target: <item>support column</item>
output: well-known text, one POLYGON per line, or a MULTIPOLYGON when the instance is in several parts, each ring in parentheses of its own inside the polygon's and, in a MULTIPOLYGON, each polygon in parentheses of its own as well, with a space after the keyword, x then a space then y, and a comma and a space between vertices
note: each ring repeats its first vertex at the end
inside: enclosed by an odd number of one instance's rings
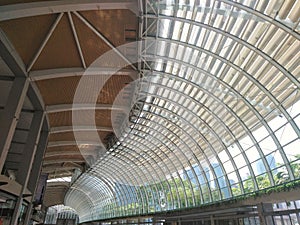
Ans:
POLYGON ((1 156, 0 161, 0 172, 2 171, 11 143, 20 114, 28 88, 29 84, 28 78, 16 77, 13 82, 7 101, 5 108, 0 119, 0 152, 1 156))
POLYGON ((215 221, 213 216, 211 215, 210 217, 211 225, 215 225, 215 221))
MULTIPOLYGON (((44 155, 47 145, 49 132, 47 128, 41 131, 39 141, 36 152, 33 164, 32 169, 29 180, 28 185, 28 189, 32 191, 34 193, 36 190, 39 179, 41 172, 43 159, 44 155)), ((44 125, 46 122, 47 121, 44 121, 44 125)))
POLYGON ((24 224, 29 224, 29 222, 31 218, 32 213, 33 209, 32 211, 33 207, 33 203, 31 201, 28 205, 28 207, 26 213, 25 219, 23 224, 26 225, 24 224))
POLYGON ((23 201, 23 194, 24 194, 27 187, 30 175, 30 173, 34 159, 37 147, 37 145, 39 141, 40 133, 42 125, 44 118, 44 113, 40 111, 38 111, 34 113, 34 114, 27 139, 23 154, 22 155, 23 159, 20 164, 18 170, 17 175, 17 179, 16 179, 22 186, 22 188, 19 196, 12 216, 11 225, 17 225, 18 223, 18 219, 20 215, 20 211, 23 201))
POLYGON ((273 208, 272 203, 262 203, 258 205, 257 206, 258 214, 260 221, 261 225, 272 225, 273 223, 272 219, 268 218, 266 218, 265 213, 266 212, 272 212, 273 210, 273 208))
MULTIPOLYGON (((39 141, 34 159, 34 160, 28 183, 28 189, 33 193, 33 197, 32 202, 33 201, 36 194, 37 187, 38 183, 41 173, 42 164, 44 155, 46 149, 48 138, 48 134, 49 134, 46 120, 44 120, 44 127, 40 135, 39 141)), ((29 224, 32 214, 32 209, 33 205, 31 201, 30 206, 26 213, 24 224, 29 224)))

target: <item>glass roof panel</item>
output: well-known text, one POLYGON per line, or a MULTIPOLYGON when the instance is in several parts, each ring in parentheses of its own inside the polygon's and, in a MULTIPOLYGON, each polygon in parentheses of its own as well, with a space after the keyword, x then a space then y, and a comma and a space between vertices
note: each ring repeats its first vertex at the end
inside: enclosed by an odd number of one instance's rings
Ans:
POLYGON ((136 99, 140 100, 132 103, 137 107, 132 112, 129 126, 116 144, 112 146, 105 156, 97 161, 93 168, 77 180, 72 186, 66 198, 69 203, 75 204, 76 200, 87 202, 85 209, 80 214, 83 221, 149 213, 201 205, 261 190, 276 185, 278 172, 284 172, 288 178, 285 182, 300 179, 300 175, 293 168, 300 163, 300 156, 293 151, 299 144, 300 57, 299 14, 296 8, 300 0, 290 4, 290 0, 284 2, 261 0, 232 1, 228 0, 194 1, 155 1, 149 0, 144 2, 145 11, 141 18, 144 22, 140 36, 142 43, 139 87, 136 91, 136 99), (165 204, 161 205, 161 196, 164 196, 165 204), (90 196, 98 196, 96 201, 90 196), (93 188, 86 190, 90 184, 93 188))

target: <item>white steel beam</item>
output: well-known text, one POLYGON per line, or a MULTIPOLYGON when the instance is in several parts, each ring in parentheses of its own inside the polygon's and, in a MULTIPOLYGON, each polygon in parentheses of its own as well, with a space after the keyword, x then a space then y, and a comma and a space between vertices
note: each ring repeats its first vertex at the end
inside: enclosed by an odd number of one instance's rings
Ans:
POLYGON ((119 51, 107 38, 99 31, 87 20, 77 12, 74 12, 75 15, 88 27, 102 40, 119 56, 131 67, 135 70, 137 70, 137 69, 130 60, 119 51))
POLYGON ((43 165, 56 164, 68 162, 69 162, 85 163, 86 162, 84 158, 80 159, 74 158, 57 158, 59 159, 51 160, 44 159, 43 164, 43 165))
POLYGON ((55 147, 70 146, 75 145, 76 147, 76 145, 93 146, 100 146, 102 144, 103 146, 103 144, 96 141, 52 141, 54 142, 49 142, 48 144, 48 148, 55 147))
POLYGON ((59 166, 55 165, 50 165, 46 166, 48 165, 42 167, 42 172, 46 173, 50 172, 59 171, 67 171, 78 168, 82 171, 83 171, 83 169, 82 165, 79 164, 74 162, 68 162, 68 165, 59 166))
POLYGON ((78 151, 50 151, 46 152, 45 157, 60 156, 77 156, 81 155, 86 156, 90 156, 88 155, 94 156, 96 155, 95 150, 89 151, 91 150, 85 151, 83 151, 81 152, 77 150, 78 151))
POLYGON ((50 29, 38 50, 31 61, 27 69, 27 71, 30 71, 36 61, 40 55, 45 46, 53 33, 61 19, 63 15, 63 13, 60 13, 57 17, 55 21, 52 25, 50 29))
POLYGON ((29 72, 29 76, 31 81, 38 81, 42 80, 59 78, 77 76, 84 76, 103 75, 120 75, 129 76, 133 78, 137 78, 137 71, 130 69, 122 69, 117 71, 117 69, 115 68, 104 67, 100 68, 93 67, 86 70, 82 68, 71 68, 53 69, 45 70, 33 71, 29 72))
POLYGON ((98 131, 102 131, 113 132, 113 128, 112 127, 108 127, 92 126, 63 126, 59 127, 52 127, 50 130, 50 134, 60 133, 69 132, 86 131, 93 131, 97 130, 98 131))
POLYGON ((12 4, 8 5, 0 6, 0 21, 2 21, 26 17, 58 13, 74 11, 100 10, 124 9, 128 9, 137 14, 137 0, 119 0, 115 1, 107 0, 62 0, 60 1, 52 1, 36 2, 17 4, 12 4))
POLYGON ((71 13, 70 12, 66 13, 68 14, 68 18, 71 26, 73 35, 77 46, 78 52, 80 56, 83 68, 86 68, 86 64, 85 61, 81 47, 78 36, 76 30, 72 17, 71 13))
POLYGON ((108 110, 121 111, 125 111, 127 107, 123 106, 114 105, 106 104, 93 104, 85 103, 83 104, 67 104, 51 105, 46 107, 46 113, 54 113, 66 111, 89 110, 108 110))

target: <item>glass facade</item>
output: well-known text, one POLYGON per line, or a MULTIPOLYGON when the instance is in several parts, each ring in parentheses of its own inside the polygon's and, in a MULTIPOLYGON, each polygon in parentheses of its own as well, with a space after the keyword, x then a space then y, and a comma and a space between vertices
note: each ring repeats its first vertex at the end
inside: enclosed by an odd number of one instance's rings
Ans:
MULTIPOLYGON (((300 173, 300 91, 300 58, 299 9, 300 1, 254 0, 208 0, 204 1, 174 0, 156 1, 146 0, 140 1, 141 19, 141 42, 139 51, 140 61, 140 77, 131 115, 124 131, 107 153, 73 183, 66 197, 66 204, 71 206, 78 212, 81 222, 132 215, 138 215, 199 206, 247 195, 291 183, 299 183, 300 173)), ((244 224, 256 224, 256 218, 246 218, 244 224)), ((285 221, 279 216, 270 218, 275 221, 285 221)), ((295 217, 288 217, 290 222, 295 217)))

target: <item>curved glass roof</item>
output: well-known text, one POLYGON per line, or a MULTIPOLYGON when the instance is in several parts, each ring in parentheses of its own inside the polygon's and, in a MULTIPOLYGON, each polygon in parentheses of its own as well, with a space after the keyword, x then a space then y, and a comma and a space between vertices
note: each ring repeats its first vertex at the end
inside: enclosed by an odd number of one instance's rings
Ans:
POLYGON ((300 125, 300 39, 299 28, 300 0, 235 0, 213 0, 199 1, 177 0, 155 1, 141 1, 141 15, 140 73, 134 106, 131 113, 128 126, 103 158, 98 160, 87 173, 81 175, 71 187, 65 199, 66 204, 71 206, 79 213, 81 222, 120 216, 135 215, 196 206, 235 197, 298 179, 300 178, 300 133, 299 129, 300 125))

